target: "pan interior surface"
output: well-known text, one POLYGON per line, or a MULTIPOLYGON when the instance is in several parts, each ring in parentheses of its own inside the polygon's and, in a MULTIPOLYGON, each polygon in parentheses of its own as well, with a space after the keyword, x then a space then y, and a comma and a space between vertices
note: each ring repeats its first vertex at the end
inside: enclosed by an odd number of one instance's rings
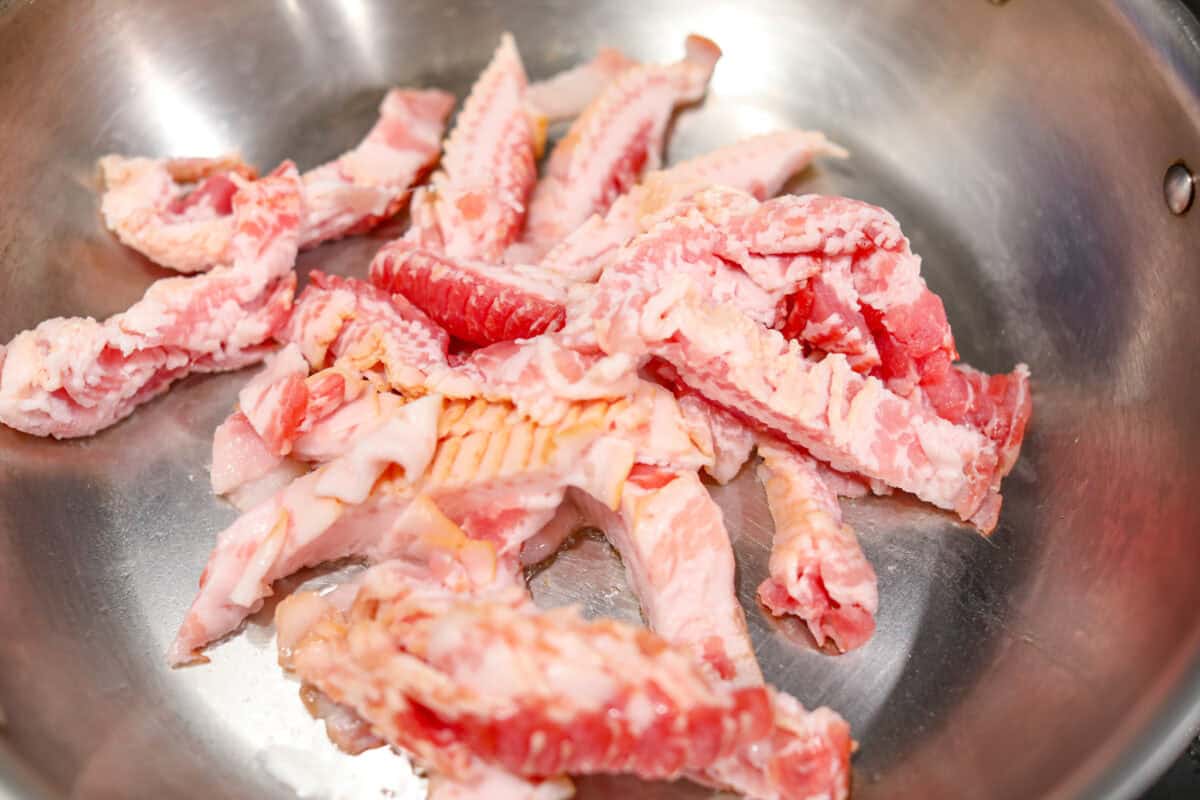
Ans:
MULTIPOLYGON (((738 585, 766 677, 810 706, 829 704, 849 719, 857 741, 854 797, 1133 797, 1182 746, 1200 694, 1200 460, 1200 361, 1195 327, 1200 316, 1200 210, 1174 217, 1162 200, 1162 175, 1179 158, 1200 166, 1200 104, 1185 76, 1200 76, 1196 20, 1173 2, 928 0, 705 3, 428 2, 218 3, 106 4, 0 3, 0 187, 0 342, 52 315, 107 316, 127 306, 164 272, 117 243, 100 225, 95 160, 103 154, 212 155, 234 150, 264 168, 290 156, 304 169, 337 155, 363 135, 388 85, 440 86, 463 96, 504 30, 513 31, 532 78, 547 76, 612 43, 645 60, 675 59, 689 31, 711 36, 725 51, 705 103, 678 114, 667 158, 676 161, 751 134, 789 126, 821 129, 852 152, 846 162, 822 161, 788 189, 849 195, 889 208, 909 233, 930 286, 943 297, 964 360, 993 372, 1027 361, 1034 377, 1034 417, 1020 463, 1004 485, 1005 506, 997 532, 987 540, 907 498, 869 498, 846 505, 880 580, 879 630, 866 647, 839 658, 816 652, 802 630, 770 620, 753 600, 768 555, 771 523, 752 469, 716 492, 738 552, 738 585)), ((423 797, 423 780, 386 750, 352 758, 336 752, 275 663, 269 604, 241 634, 212 649, 210 664, 171 672, 163 654, 190 600, 215 535, 235 514, 208 491, 210 438, 248 374, 190 378, 116 427, 87 440, 54 443, 0 428, 0 783, 31 793, 85 797, 423 797)), ((530 581, 540 604, 581 603, 588 613, 640 618, 618 562, 603 540, 582 534, 530 581)), ((392 229, 303 253, 298 267, 358 275, 392 229)), ((580 781, 580 797, 709 797, 700 787, 602 778, 580 781)), ((299 578, 315 583, 337 579, 328 570, 299 578)))

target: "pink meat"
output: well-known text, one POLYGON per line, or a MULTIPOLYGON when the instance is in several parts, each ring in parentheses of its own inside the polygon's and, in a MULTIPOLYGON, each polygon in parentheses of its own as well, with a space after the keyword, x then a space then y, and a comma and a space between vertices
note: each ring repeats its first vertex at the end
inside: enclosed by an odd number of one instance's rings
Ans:
POLYGON ((304 174, 304 223, 300 246, 307 248, 348 235, 362 233, 399 212, 407 202, 410 190, 438 158, 446 119, 454 105, 454 96, 443 91, 391 89, 380 104, 378 120, 360 144, 337 159, 304 174))
POLYGON ((673 473, 666 470, 638 466, 625 484, 619 512, 613 514, 586 497, 576 497, 587 514, 601 527, 620 554, 631 587, 637 595, 649 628, 673 644, 686 648, 717 677, 739 686, 761 685, 762 677, 734 587, 734 556, 722 514, 695 472, 673 473))
POLYGON ((564 139, 555 148, 530 203, 529 217, 523 239, 536 258, 595 214, 603 214, 616 198, 630 189, 645 171, 659 167, 667 124, 674 106, 701 98, 721 52, 714 43, 697 35, 687 39, 687 54, 684 60, 668 65, 642 65, 625 71, 608 85, 576 121, 564 139))
POLYGON ((919 390, 942 419, 972 426, 996 443, 1000 457, 1000 475, 1007 475, 1016 463, 1026 427, 1032 412, 1032 398, 1029 383, 1029 369, 1021 363, 1011 373, 990 375, 961 364, 955 364, 935 378, 923 380, 919 390))
MULTIPOLYGON (((254 170, 234 155, 215 159, 150 159, 107 156, 99 161, 107 187, 100 203, 105 222, 121 241, 159 264, 186 273, 202 271, 230 262, 233 255, 229 248, 233 235, 232 200, 236 187, 232 175, 254 178, 254 170)), ((444 124, 455 100, 446 92, 392 89, 383 100, 378 121, 360 144, 334 161, 307 172, 303 177, 303 209, 299 243, 303 249, 350 234, 364 232, 402 209, 412 186, 438 157, 444 124)))
POLYGON ((592 60, 529 86, 527 98, 529 103, 550 122, 573 118, 579 114, 614 80, 622 73, 638 63, 615 48, 605 47, 600 49, 592 60))
POLYGON ((538 611, 521 594, 485 602, 416 588, 406 594, 378 599, 363 587, 347 621, 319 623, 291 655, 298 676, 365 717, 384 738, 452 777, 463 767, 463 751, 522 776, 550 776, 562 773, 631 772, 648 778, 671 778, 688 769, 699 769, 768 734, 771 727, 770 695, 762 687, 738 688, 709 678, 690 656, 647 631, 611 621, 584 622, 573 610, 538 611))
POLYGON ((688 283, 661 275, 661 259, 650 257, 662 250, 664 238, 674 248, 686 248, 692 230, 663 225, 628 248, 574 313, 580 318, 566 326, 580 341, 591 339, 606 351, 658 356, 674 366, 683 381, 709 399, 766 429, 773 430, 841 471, 860 473, 913 493, 990 531, 999 510, 997 453, 994 444, 974 430, 936 417, 919 399, 901 397, 888 390, 879 380, 856 373, 841 354, 832 354, 819 361, 807 358, 799 347, 729 305, 714 306, 698 296, 688 283))
POLYGON ((763 460, 759 470, 775 525, 768 576, 759 587, 758 596, 774 615, 792 614, 804 620, 819 646, 830 638, 842 653, 859 647, 871 637, 878 600, 875 575, 852 530, 843 523, 836 495, 823 483, 816 461, 786 445, 760 443, 759 453, 763 460))
POLYGON ((592 282, 617 249, 650 225, 663 210, 709 186, 725 186, 747 192, 761 200, 776 195, 790 177, 806 168, 818 154, 843 158, 847 153, 820 133, 800 130, 786 130, 752 137, 648 175, 643 182, 615 200, 603 217, 593 216, 550 250, 540 262, 544 267, 558 271, 576 280, 592 282))
POLYGON ((6 348, 0 370, 0 422, 32 434, 62 438, 89 435, 116 422, 190 372, 218 371, 239 368, 260 360, 290 312, 295 279, 292 269, 297 252, 300 208, 299 176, 289 163, 263 180, 243 183, 234 201, 233 265, 203 275, 163 279, 153 284, 137 304, 101 323, 89 318, 47 320, 35 329, 18 334, 6 348))
MULTIPOLYGON (((212 464, 212 485, 215 494, 229 494, 275 470, 288 457, 297 461, 323 463, 349 452, 355 442, 383 425, 405 401, 401 396, 382 391, 370 380, 338 368, 328 368, 295 382, 295 375, 278 375, 275 384, 266 383, 260 391, 250 393, 254 400, 240 399, 241 410, 235 411, 214 433, 212 464)), ((266 373, 259 378, 273 377, 266 373)))
POLYGON ((428 373, 445 367, 449 345, 449 336, 422 311, 402 296, 381 290, 364 281, 328 275, 314 270, 310 275, 310 282, 298 300, 290 322, 280 336, 281 341, 296 343, 310 364, 318 369, 337 361, 364 372, 380 370, 391 386, 400 389, 423 386, 428 373))
POLYGON ((105 186, 101 201, 101 212, 106 225, 126 245, 142 253, 157 263, 184 273, 199 272, 230 261, 229 245, 234 232, 232 200, 237 188, 231 176, 236 175, 251 180, 257 177, 255 170, 233 154, 211 159, 163 159, 129 158, 113 155, 102 158, 99 163, 105 186))
POLYGON ((701 773, 690 776, 698 781, 732 789, 748 798, 763 800, 847 800, 850 787, 850 754, 854 747, 847 722, 826 707, 807 711, 794 698, 779 692, 771 691, 773 726, 770 734, 761 741, 741 748, 734 754, 718 761, 701 773))
POLYGON ((973 427, 993 441, 1001 453, 1001 475, 1006 474, 1016 459, 1031 409, 1027 367, 1021 365, 1010 375, 990 376, 953 362, 958 357, 942 303, 920 276, 920 258, 913 254, 895 219, 884 210, 852 200, 812 196, 778 198, 759 205, 726 193, 708 192, 697 197, 704 214, 730 236, 721 255, 743 265, 763 287, 796 288, 785 304, 784 335, 806 343, 821 352, 844 354, 856 370, 881 377, 891 390, 905 397, 917 393, 944 419, 973 427), (800 258, 816 258, 820 271, 804 284, 765 268, 800 258))
POLYGON ((360 439, 348 453, 292 483, 246 513, 218 536, 217 544, 200 579, 200 587, 168 655, 174 666, 193 660, 200 648, 233 630, 272 593, 271 583, 302 568, 354 555, 385 559, 406 553, 412 541, 395 528, 412 499, 406 493, 365 502, 379 477, 393 464, 404 465, 404 474, 420 476, 432 458, 436 442, 439 401, 432 398, 415 401, 397 410, 377 436, 360 439))
POLYGON ((371 264, 371 282, 385 290, 402 294, 422 309, 448 332, 464 341, 480 345, 531 337, 562 328, 568 283, 557 274, 534 267, 507 267, 445 256, 433 251, 420 249, 403 239, 383 247, 371 264))
POLYGON ((527 102, 527 83, 524 68, 511 35, 505 33, 489 65, 479 77, 458 116, 454 130, 446 142, 440 170, 433 176, 430 188, 418 192, 413 201, 413 225, 406 238, 416 245, 456 258, 496 262, 507 245, 517 236, 524 221, 527 199, 536 179, 535 153, 540 149, 541 125, 531 117, 527 102))

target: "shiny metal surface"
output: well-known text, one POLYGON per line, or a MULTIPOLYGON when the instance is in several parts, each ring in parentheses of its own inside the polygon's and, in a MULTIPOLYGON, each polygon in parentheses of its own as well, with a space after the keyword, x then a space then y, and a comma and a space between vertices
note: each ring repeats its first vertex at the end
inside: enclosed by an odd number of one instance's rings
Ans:
MULTIPOLYGON (((892 208, 925 258, 925 275, 944 298, 964 356, 982 369, 1029 361, 1035 378, 1035 419, 996 534, 987 541, 906 499, 855 501, 848 509, 881 578, 879 632, 864 649, 837 659, 813 652, 800 631, 768 621, 749 599, 764 570, 770 526, 759 490, 747 476, 717 492, 737 541, 740 586, 767 677, 811 704, 828 703, 849 717, 862 747, 856 759, 856 798, 1132 797, 1165 766, 1200 719, 1200 435, 1198 350, 1200 218, 1170 214, 1161 196, 1164 166, 1180 158, 1200 164, 1200 29, 1180 4, 1166 0, 1062 0, 995 5, 984 0, 757 0, 741 3, 470 3, 465 0, 119 4, 0 2, 0 341, 54 314, 108 315, 130 304, 161 271, 116 244, 99 226, 94 159, 107 152, 212 155, 235 147, 264 168, 287 156, 307 167, 340 152, 365 130, 384 87, 399 82, 466 90, 504 28, 514 30, 532 75, 542 76, 612 42, 643 58, 673 58, 689 30, 715 37, 726 51, 704 106, 681 113, 669 153, 675 159, 783 124, 822 127, 854 152, 849 162, 821 165, 794 188, 848 194, 892 208)), ((335 753, 274 664, 267 612, 214 652, 211 666, 169 672, 162 654, 187 605, 215 533, 235 515, 207 491, 208 440, 246 375, 193 378, 114 429, 88 440, 61 444, 0 432, 0 796, 153 797, 331 797, 420 796, 420 780, 387 752, 352 759, 335 753)), ((637 618, 618 565, 604 544, 584 536, 532 581, 539 599, 637 618)), ((300 265, 361 274, 383 234, 305 253, 300 265)), ((700 789, 600 780, 581 783, 581 796, 705 797, 700 789)))
POLYGON ((1176 162, 1169 167, 1164 177, 1164 198, 1168 207, 1173 214, 1180 215, 1186 213, 1190 208, 1193 202, 1195 193, 1195 176, 1187 165, 1182 162, 1176 162))

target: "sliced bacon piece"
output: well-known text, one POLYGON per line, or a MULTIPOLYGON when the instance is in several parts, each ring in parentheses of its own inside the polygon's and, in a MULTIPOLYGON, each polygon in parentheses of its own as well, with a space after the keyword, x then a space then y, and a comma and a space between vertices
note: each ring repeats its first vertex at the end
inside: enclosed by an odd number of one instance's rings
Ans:
MULTIPOLYGON (((282 467, 285 475, 295 472, 289 461, 324 463, 348 452, 355 442, 383 425, 405 401, 404 397, 384 391, 359 373, 335 367, 326 369, 305 378, 291 392, 268 385, 262 392, 263 400, 256 406, 253 421, 243 409, 236 411, 216 429, 213 443, 212 482, 214 494, 230 494, 282 467), (273 431, 278 431, 277 438, 271 439, 273 431)), ((290 385, 295 377, 286 374, 278 379, 280 384, 290 385)), ((240 407, 247 408, 247 401, 243 399, 240 407)))
MULTIPOLYGON (((560 426, 538 425, 517 416, 511 405, 503 405, 499 414, 480 412, 469 419, 446 406, 457 422, 439 434, 442 398, 432 394, 396 408, 389 419, 354 442, 346 453, 299 479, 241 517, 219 536, 197 595, 169 655, 173 664, 183 663, 207 643, 231 631, 269 595, 271 583, 304 567, 345 557, 394 558, 412 552, 414 515, 419 528, 437 527, 438 515, 412 504, 422 494, 459 523, 478 508, 487 507, 497 519, 492 531, 532 537, 537 529, 505 515, 511 510, 526 512, 532 497, 552 497, 576 485, 614 505, 620 488, 632 464, 631 448, 610 446, 603 420, 572 418, 560 426)), ((485 561, 492 565, 487 575, 494 576, 498 553, 515 567, 522 541, 508 540, 489 543, 483 538, 476 544, 488 544, 485 561)))
POLYGON ((187 663, 201 647, 233 630, 271 594, 271 583, 302 568, 356 554, 391 557, 403 552, 409 541, 390 530, 411 499, 403 494, 396 502, 363 504, 377 481, 392 464, 404 465, 402 475, 421 476, 433 456, 440 397, 421 398, 400 408, 376 435, 361 441, 345 455, 296 480, 269 499, 244 514, 222 533, 200 579, 200 589, 169 652, 172 665, 187 663))
POLYGON ((793 697, 772 690, 771 697, 773 728, 768 737, 740 749, 733 755, 718 761, 702 772, 690 776, 700 782, 733 789, 748 798, 762 800, 847 800, 850 784, 850 754, 854 746, 847 723, 834 712, 822 707, 808 712, 793 697))
MULTIPOLYGON (((108 155, 99 161, 106 188, 100 204, 106 225, 127 245, 161 265, 187 274, 230 263, 233 255, 229 248, 234 231, 231 200, 236 189, 232 176, 254 179, 256 171, 234 154, 214 159, 145 159, 108 155)), ((403 208, 412 185, 438 157, 445 120, 453 106, 454 97, 442 91, 392 89, 381 102, 379 119, 361 143, 334 161, 307 172, 303 177, 303 212, 300 230, 300 246, 305 249, 349 234, 362 233, 403 208)))
POLYGON ((763 461, 758 469, 775 525, 768 575, 757 591, 760 599, 774 615, 796 615, 805 622, 819 647, 829 638, 843 653, 866 643, 874 629, 878 600, 875 573, 860 547, 853 530, 844 524, 836 496, 823 482, 813 458, 784 445, 761 443, 758 448, 763 461))
POLYGON ((639 239, 605 275, 579 311, 582 328, 592 327, 595 342, 608 352, 655 354, 675 367, 683 381, 708 399, 784 437, 840 470, 873 477, 956 513, 985 531, 994 526, 999 509, 997 454, 993 443, 971 428, 955 425, 934 415, 919 399, 897 396, 876 379, 857 374, 841 354, 831 354, 819 362, 806 357, 799 347, 729 305, 714 305, 697 296, 688 281, 660 277, 662 261, 644 258, 659 247, 656 239, 663 237, 687 238, 691 231, 663 227, 639 239))
POLYGON ((696 207, 729 237, 721 255, 743 265, 763 287, 791 291, 800 286, 793 277, 779 273, 778 267, 793 259, 820 259, 823 292, 813 289, 813 311, 808 321, 822 339, 813 343, 827 351, 858 355, 863 351, 862 334, 872 333, 881 359, 864 365, 868 370, 878 366, 891 389, 907 396, 928 368, 944 369, 958 357, 941 300, 929 290, 920 274, 920 258, 913 253, 896 220, 885 210, 852 199, 812 195, 783 197, 761 203, 725 191, 696 194, 696 207), (839 329, 829 330, 829 319, 840 312, 857 318, 839 329), (851 338, 846 349, 836 349, 840 333, 851 338), (815 313, 822 301, 830 307, 827 315, 815 313))
POLYGON ((543 612, 531 606, 522 591, 481 600, 410 586, 407 593, 378 598, 364 585, 347 620, 320 620, 292 653, 291 662, 300 677, 369 720, 377 733, 450 777, 464 769, 467 753, 526 777, 623 771, 653 778, 669 778, 707 765, 766 735, 771 727, 770 698, 763 687, 736 688, 707 676, 689 655, 649 632, 612 621, 584 622, 572 608, 543 612))
POLYGON ((232 198, 237 189, 229 175, 236 174, 248 179, 257 177, 255 170, 234 154, 211 159, 161 159, 133 158, 111 155, 101 158, 99 165, 105 186, 101 202, 101 212, 107 227, 115 233, 121 242, 160 264, 184 273, 198 272, 229 261, 228 246, 233 235, 232 198))
POLYGON ((667 640, 688 650, 718 677, 739 686, 762 685, 762 677, 734 586, 734 556, 721 511, 695 472, 678 473, 639 464, 625 485, 619 513, 610 512, 583 496, 574 499, 605 533, 620 554, 629 582, 638 598, 649 627, 667 640))
POLYGON ((1020 365, 1009 375, 990 376, 953 362, 958 356, 941 300, 929 290, 920 274, 920 258, 913 254, 895 219, 882 209, 849 199, 812 196, 779 198, 759 204, 728 192, 708 192, 697 194, 697 204, 703 214, 729 236, 720 255, 741 264, 765 288, 794 289, 782 328, 788 338, 798 338, 822 352, 843 353, 857 371, 878 375, 896 394, 922 396, 943 419, 971 426, 995 442, 1001 454, 1001 476, 1015 463, 1031 408, 1027 366, 1020 365), (820 271, 805 283, 797 284, 798 273, 781 275, 777 267, 797 258, 819 258, 820 271))
POLYGON ((470 343, 480 345, 531 337, 558 330, 562 326, 569 283, 556 273, 531 266, 502 266, 443 255, 435 251, 422 249, 405 240, 398 240, 382 248, 372 261, 370 273, 372 282, 385 290, 402 294, 424 311, 453 336, 470 343))
POLYGON ((617 199, 603 216, 593 216, 548 252, 539 263, 579 281, 593 282, 616 249, 650 226, 664 210, 710 186, 724 186, 746 192, 761 200, 776 196, 789 178, 807 168, 817 156, 845 157, 847 152, 818 132, 799 130, 786 130, 751 137, 659 171, 649 173, 642 182, 617 199))
MULTIPOLYGON (((353 583, 342 586, 332 594, 305 592, 292 595, 280 602, 275 614, 280 665, 291 671, 295 647, 318 625, 336 625, 350 608, 361 587, 366 586, 372 598, 385 599, 409 592, 415 587, 447 587, 420 565, 410 561, 389 561, 370 568, 353 583)), ((525 779, 476 758, 462 749, 454 758, 465 767, 452 777, 435 773, 430 776, 430 797, 445 800, 564 800, 573 794, 574 788, 568 778, 525 779)), ((304 684, 300 696, 312 715, 325 722, 327 733, 338 747, 351 754, 387 743, 373 732, 369 723, 348 706, 337 703, 311 684, 304 684)))
POLYGON ((536 179, 535 153, 540 150, 544 123, 532 118, 527 102, 527 79, 512 35, 505 33, 491 61, 473 87, 446 142, 440 171, 434 174, 429 189, 418 191, 413 202, 413 225, 407 237, 412 243, 450 257, 496 262, 507 245, 517 236, 525 218, 526 202, 536 179))
POLYGON ((281 341, 296 343, 310 364, 319 369, 336 362, 365 373, 381 370, 386 381, 396 390, 420 393, 429 373, 445 368, 449 344, 449 335, 422 311, 402 296, 383 291, 364 281, 330 275, 314 270, 310 275, 310 282, 298 300, 290 322, 280 336, 281 341))
POLYGON ((701 99, 721 51, 713 42, 695 35, 687 37, 685 59, 670 65, 641 65, 625 71, 608 85, 575 122, 564 139, 555 148, 548 161, 546 173, 534 191, 523 241, 537 258, 595 214, 603 214, 616 198, 636 184, 644 172, 659 167, 667 124, 674 106, 701 99))
POLYGON ((310 248, 327 241, 365 232, 399 212, 407 203, 410 190, 438 158, 446 119, 455 104, 454 95, 438 90, 391 89, 385 96, 379 108, 379 119, 360 144, 337 159, 303 174, 305 210, 301 247, 310 248))
POLYGON ((294 166, 288 164, 260 181, 241 182, 234 200, 235 231, 232 243, 233 265, 202 275, 164 279, 152 284, 139 302, 102 323, 89 318, 52 319, 16 336, 0 354, 0 422, 29 433, 64 438, 89 435, 117 422, 188 373, 236 369, 258 361, 268 352, 269 340, 284 323, 290 311, 295 279, 292 269, 297 254, 300 207, 299 178, 294 166))
POLYGON ((919 390, 942 418, 974 427, 997 444, 1000 457, 1000 474, 1006 476, 1017 461, 1025 430, 1032 412, 1032 400, 1028 366, 1019 363, 1011 373, 991 375, 961 364, 954 364, 938 378, 923 380, 919 390))
POLYGON ((589 61, 556 74, 549 78, 529 85, 527 100, 549 123, 577 117, 615 79, 622 73, 638 63, 615 48, 604 47, 589 61))

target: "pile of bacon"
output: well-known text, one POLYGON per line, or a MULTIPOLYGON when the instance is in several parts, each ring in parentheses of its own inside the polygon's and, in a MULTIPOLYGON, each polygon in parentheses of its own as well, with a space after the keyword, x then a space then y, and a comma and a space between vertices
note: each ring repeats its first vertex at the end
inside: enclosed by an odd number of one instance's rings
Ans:
POLYGON ((699 474, 725 483, 758 451, 758 470, 777 529, 760 599, 770 613, 803 619, 817 643, 848 651, 871 637, 877 605, 875 574, 839 510, 838 497, 903 490, 988 533, 998 520, 1001 480, 1014 465, 1031 408, 1027 368, 992 376, 960 364, 942 303, 920 277, 920 260, 889 213, 846 197, 773 196, 817 156, 846 156, 820 133, 792 130, 755 137, 665 169, 659 164, 673 108, 700 100, 721 52, 707 39, 689 37, 685 59, 665 65, 635 63, 614 50, 543 83, 529 85, 512 38, 506 35, 440 145, 453 97, 438 91, 391 90, 366 140, 335 161, 302 174, 288 161, 263 178, 235 157, 202 161, 105 157, 103 218, 123 243, 186 275, 157 281, 132 308, 107 320, 53 319, 17 336, 0 354, 0 421, 34 435, 84 436, 111 425, 188 373, 236 369, 267 358, 213 438, 212 486, 245 512, 219 536, 169 658, 183 665, 258 610, 278 580, 309 566, 354 557, 370 567, 333 593, 291 595, 276 610, 280 662, 303 680, 305 700, 344 749, 397 746, 430 771, 433 797, 568 797, 571 775, 623 772, 654 779, 687 778, 756 798, 844 798, 849 791, 849 726, 830 709, 809 710, 763 681, 733 588, 734 556, 721 514, 699 474), (533 606, 522 568, 553 553, 581 512, 599 525, 620 554, 650 630, 533 606), (295 301, 297 251, 369 229, 408 204, 412 226, 374 256, 367 281, 313 272, 295 301), (538 176, 548 122, 575 119, 538 176), (439 170, 415 187, 441 153, 439 170))

